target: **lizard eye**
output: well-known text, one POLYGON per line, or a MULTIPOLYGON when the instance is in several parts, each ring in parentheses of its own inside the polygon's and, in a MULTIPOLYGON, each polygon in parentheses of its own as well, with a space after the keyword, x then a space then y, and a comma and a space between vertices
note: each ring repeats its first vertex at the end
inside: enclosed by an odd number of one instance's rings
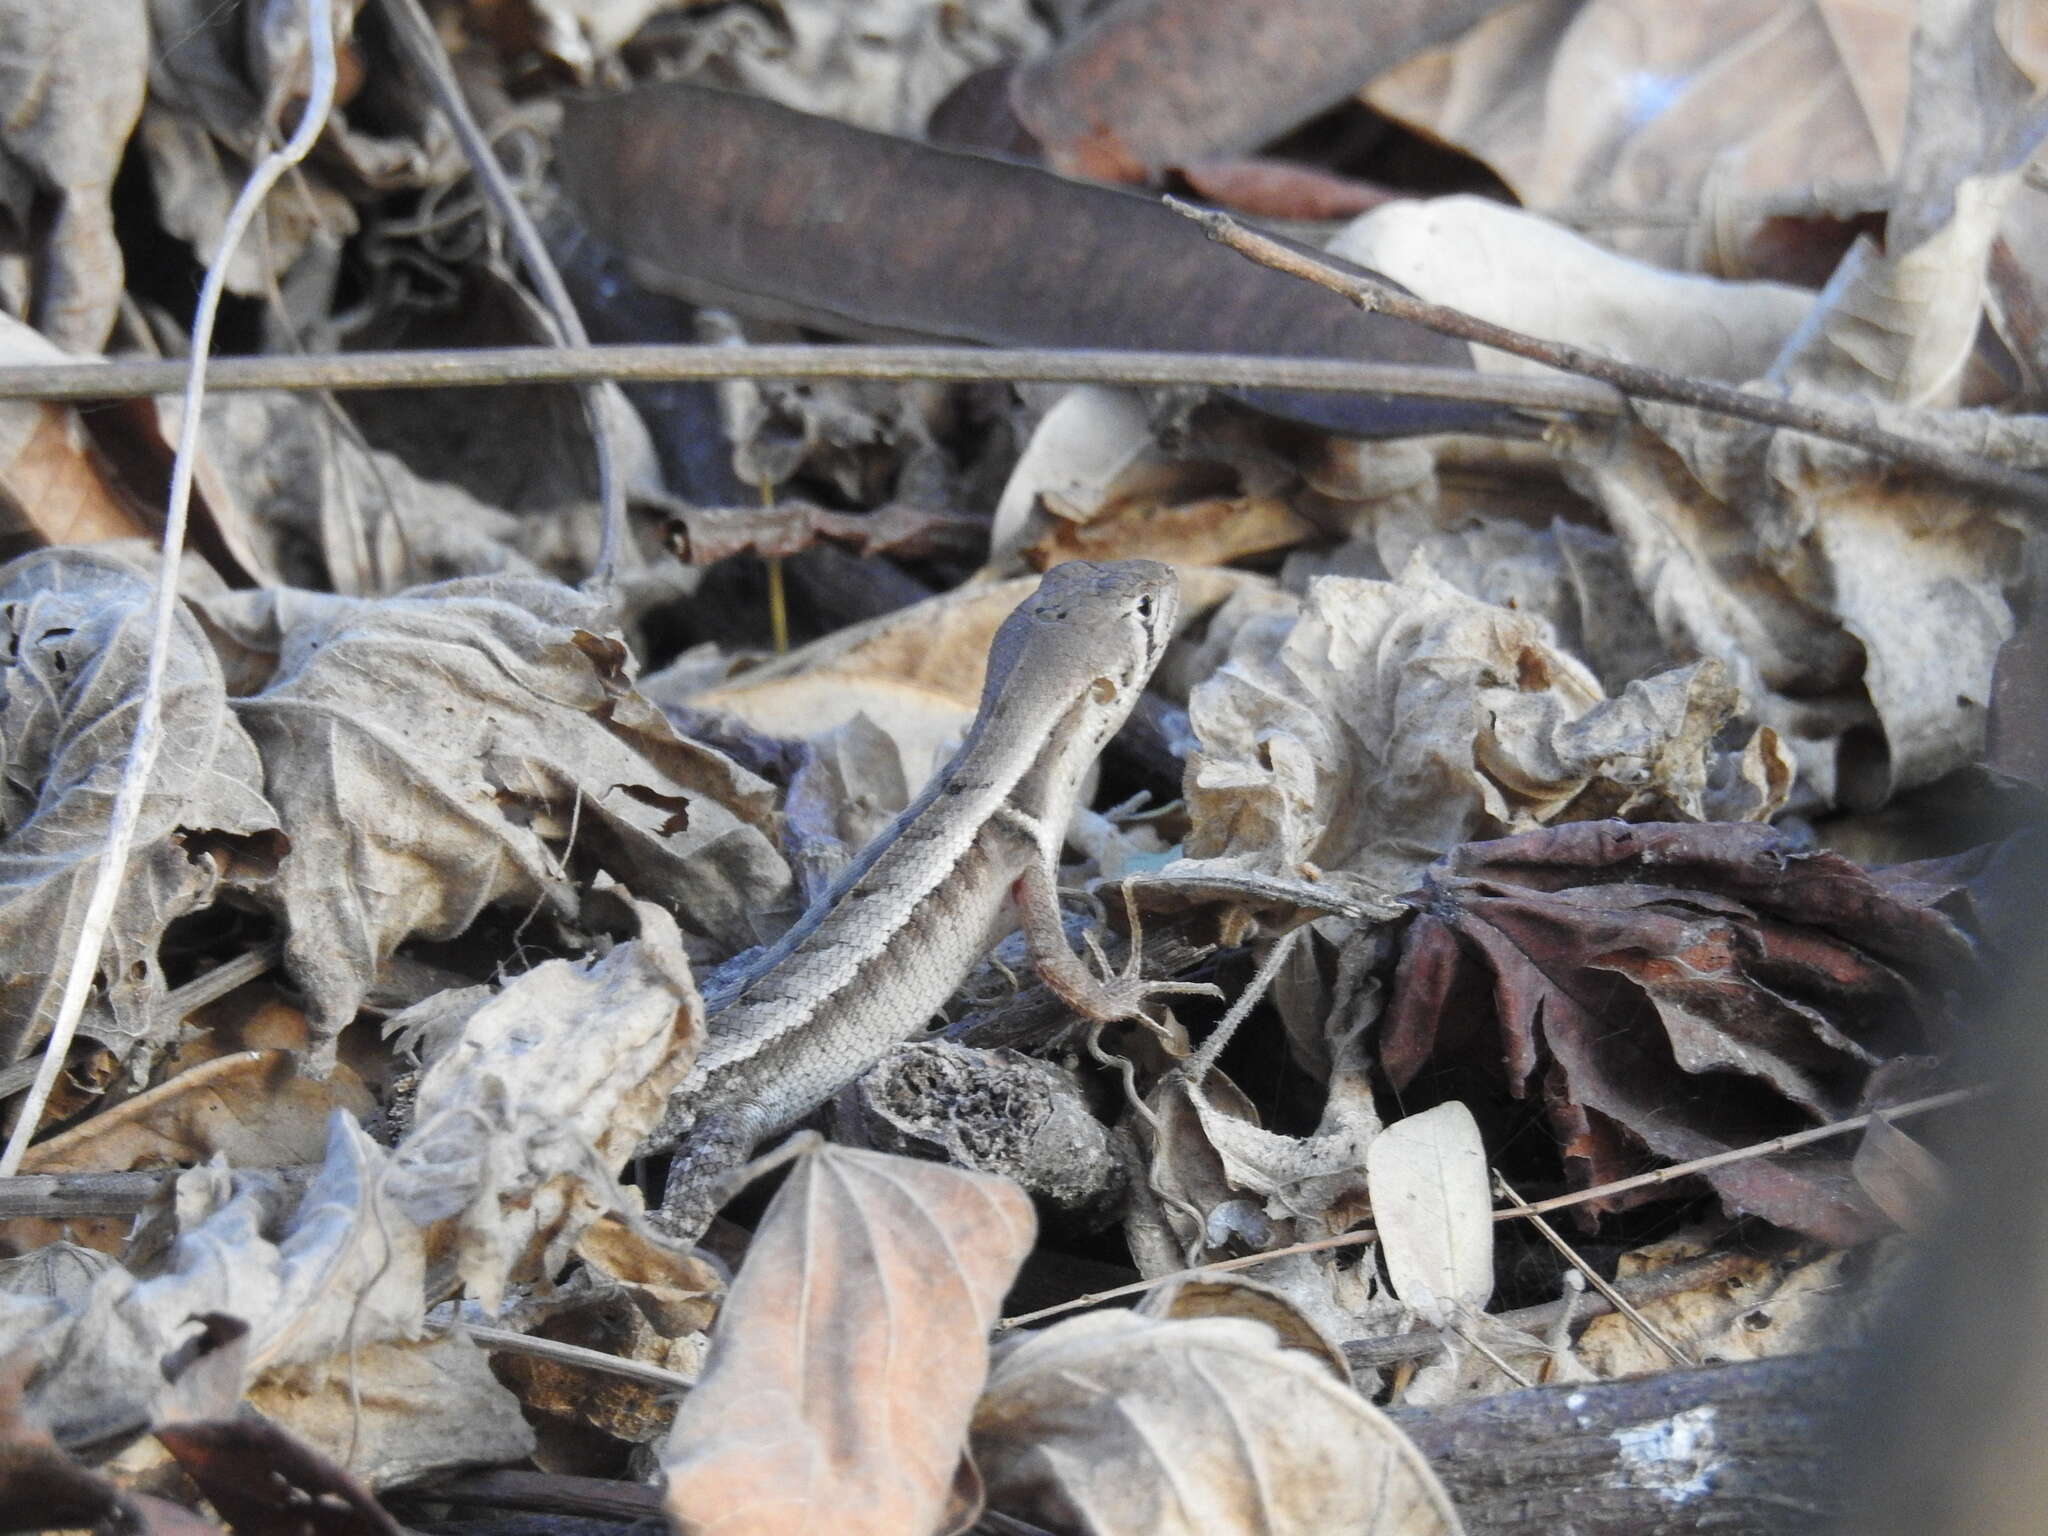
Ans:
POLYGON ((1154 611, 1154 599, 1150 594, 1140 596, 1135 606, 1138 617, 1148 620, 1152 618, 1154 611))

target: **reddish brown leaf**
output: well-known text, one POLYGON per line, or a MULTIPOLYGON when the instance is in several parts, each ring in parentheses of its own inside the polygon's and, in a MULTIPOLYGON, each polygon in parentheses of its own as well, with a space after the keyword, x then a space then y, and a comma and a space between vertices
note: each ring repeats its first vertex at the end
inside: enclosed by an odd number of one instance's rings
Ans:
MULTIPOLYGON (((874 133, 756 100, 675 81, 629 93, 567 100, 557 156, 564 188, 592 233, 625 253, 636 279, 688 299, 806 323, 840 336, 900 339, 907 336, 1005 346, 1124 347, 1373 359, 1469 368, 1470 348, 1401 322, 1363 313, 1336 296, 1243 261, 1153 199, 1066 180, 1037 167, 874 133)), ((1492 412, 1467 405, 1263 390, 1246 393, 1260 407, 1358 436, 1472 428, 1492 412)))
POLYGON ((154 1433, 239 1536, 400 1536, 400 1527, 356 1479, 280 1426, 254 1416, 226 1420, 158 1425, 154 1433))
POLYGON ((1502 4, 1502 0, 1386 0, 1367 6, 1348 0, 1119 0, 1058 49, 1021 67, 1012 79, 1011 103, 1019 120, 1043 146, 1050 164, 1072 175, 1141 182, 1167 166, 1254 149, 1356 92, 1373 76, 1434 45, 1448 40, 1502 4))
POLYGON ((40 1362, 34 1352, 26 1351, 0 1363, 0 1532, 12 1533, 111 1524, 126 1512, 120 1491, 67 1456, 47 1430, 27 1419, 22 1410, 22 1389, 40 1362))
MULTIPOLYGON (((1923 880, 1889 882, 1833 854, 1804 852, 1768 826, 1577 823, 1458 849, 1431 869, 1399 969, 1382 1039, 1382 1061, 1398 1087, 1424 1069, 1497 1049, 1515 1097, 1538 1087, 1570 1175, 1588 1186, 1654 1163, 1708 1156, 1857 1112, 1876 1069, 1907 1056, 1938 1051, 1948 1035, 1947 995, 1977 970, 1970 941, 1932 904, 1944 888, 1923 880), (1454 1020, 1497 1031, 1492 1048, 1447 1037, 1443 1025, 1454 1020)), ((1855 1240, 1883 1227, 1836 1150, 1735 1163, 1705 1175, 1728 1206, 1837 1243, 1855 1240)))

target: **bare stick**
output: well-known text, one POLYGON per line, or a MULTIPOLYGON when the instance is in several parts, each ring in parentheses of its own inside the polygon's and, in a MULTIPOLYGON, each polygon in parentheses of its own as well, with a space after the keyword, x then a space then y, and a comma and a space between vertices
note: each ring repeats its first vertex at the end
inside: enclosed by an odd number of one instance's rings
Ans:
POLYGON ((187 525, 212 335, 230 261, 272 186, 308 153, 323 130, 333 102, 336 69, 330 0, 306 0, 311 76, 307 98, 290 140, 257 164, 228 214, 216 253, 206 272, 195 315, 160 560, 151 602, 151 639, 134 738, 113 803, 107 837, 40 1066, 0 1159, 0 1178, 15 1175, 35 1133, 50 1093, 64 1065, 97 968, 160 747, 164 681, 178 601, 177 580, 187 525))
MULTIPOLYGON (((1338 360, 1192 353, 1066 349, 1004 349, 951 346, 613 344, 572 347, 517 347, 222 358, 209 371, 211 390, 335 390, 504 386, 601 380, 653 383, 734 379, 843 379, 1098 383, 1164 387, 1275 388, 1461 400, 1530 410, 1614 416, 1626 411, 1626 397, 1610 386, 1584 380, 1479 374, 1471 370, 1338 360)), ((146 359, 67 360, 0 365, 0 399, 101 400, 165 394, 179 387, 181 364, 146 359)))
POLYGON ((1260 264, 1336 292, 1367 311, 1386 314, 1471 343, 1483 345, 1613 385, 1633 397, 1676 404, 1841 442, 2034 508, 2048 507, 2048 478, 2011 468, 1985 457, 1895 433, 1847 414, 1618 360, 1569 344, 1540 339, 1398 291, 1382 280, 1333 266, 1307 253, 1246 229, 1228 216, 1167 197, 1168 205, 1196 222, 1214 240, 1260 264))
MULTIPOLYGON (((1496 1223, 1596 1201, 1624 1191, 1681 1178, 1717 1167, 1779 1153, 1863 1129, 1877 1118, 1892 1120, 1946 1108, 1986 1096, 1992 1089, 1982 1086, 1954 1090, 1751 1145, 1530 1204, 1497 1209, 1492 1214, 1496 1223)), ((1194 1267, 1075 1298, 1034 1312, 1001 1320, 999 1329, 1009 1329, 1126 1296, 1142 1294, 1168 1282, 1253 1267, 1278 1258, 1375 1242, 1378 1232, 1369 1228, 1194 1267)))
MULTIPOLYGON (((577 347, 588 346, 588 335, 538 231, 509 182, 493 148, 470 111, 432 23, 417 0, 381 0, 384 11, 403 54, 424 77, 441 111, 446 115, 486 197, 509 231, 518 256, 564 342, 577 347)), ((602 593, 613 585, 625 535, 624 491, 618 475, 616 447, 606 406, 596 386, 582 389, 582 402, 593 440, 601 515, 600 546, 590 585, 602 593)))

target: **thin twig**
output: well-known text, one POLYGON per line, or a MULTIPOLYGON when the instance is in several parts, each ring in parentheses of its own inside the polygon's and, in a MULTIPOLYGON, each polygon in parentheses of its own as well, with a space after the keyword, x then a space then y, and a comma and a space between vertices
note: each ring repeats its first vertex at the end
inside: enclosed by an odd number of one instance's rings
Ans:
MULTIPOLYGON (((1537 1230, 1624 1318, 1679 1366, 1690 1369, 1696 1363, 1588 1264, 1544 1217, 1532 1211, 1527 1218, 1537 1230)), ((1498 1170, 1494 1170, 1493 1176, 1503 1194, 1517 1207, 1527 1208, 1525 1203, 1498 1170)))
POLYGON ((528 1356, 631 1380, 667 1391, 689 1392, 696 1384, 692 1379, 674 1371, 638 1361, 625 1359, 581 1346, 492 1327, 463 1324, 458 1329, 486 1350, 528 1356))
MULTIPOLYGON (((1496 1209, 1491 1216, 1496 1223, 1587 1203, 1633 1189, 1681 1178, 1706 1170, 1790 1150, 1866 1128, 1877 1117, 1892 1120, 1946 1108, 1986 1096, 1993 1090, 1980 1086, 1954 1090, 1773 1139, 1530 1204, 1496 1209)), ((1037 1311, 1001 1320, 998 1329, 1009 1329, 1128 1296, 1139 1295, 1173 1281, 1250 1268, 1279 1258, 1371 1243, 1377 1239, 1377 1229, 1366 1228, 1242 1257, 1192 1267, 1079 1297, 1037 1311)))
POLYGON ((1248 230, 1228 216, 1167 197, 1167 204, 1199 224, 1212 239, 1260 264, 1341 294, 1365 310, 1406 320, 1436 332, 1611 384, 1633 397, 1686 406, 1844 443, 2035 508, 2048 507, 2048 478, 2015 469, 1982 456, 1896 433, 1838 411, 1622 361, 1569 344, 1541 339, 1399 291, 1383 280, 1338 268, 1303 251, 1248 230))
MULTIPOLYGON (((538 231, 510 183, 494 149, 473 116, 432 23, 417 0, 381 0, 393 33, 408 62, 421 74, 450 124, 488 201, 506 225, 521 263, 564 342, 573 347, 588 346, 588 335, 538 231)), ((600 547, 589 585, 601 594, 612 587, 623 548, 627 515, 610 417, 599 389, 593 382, 580 391, 593 442, 601 514, 600 547)))
POLYGON ((306 101, 290 140, 257 163, 227 216, 215 255, 206 272, 192 327, 183 403, 159 562, 151 606, 151 640, 133 740, 113 803, 107 838, 40 1067, 0 1159, 0 1178, 15 1175, 35 1133, 50 1093, 64 1065, 97 969, 160 747, 164 684, 178 602, 178 575, 187 526, 212 335, 230 261, 272 186, 307 154, 324 129, 333 100, 336 72, 331 0, 307 0, 311 77, 306 101))
MULTIPOLYGON (((1270 388, 1455 400, 1558 413, 1620 415, 1627 399, 1612 387, 1585 380, 1481 374, 1467 369, 1277 356, 1077 349, 1004 349, 957 346, 609 344, 573 347, 520 347, 251 356, 216 359, 208 379, 214 392, 479 387, 590 382, 662 383, 735 379, 1092 383, 1163 387, 1270 388)), ((86 402, 159 395, 175 391, 182 377, 180 364, 149 359, 67 360, 0 365, 0 398, 86 402)))
MULTIPOLYGON (((196 1010, 222 998, 235 989, 262 976, 281 962, 284 944, 273 941, 223 963, 166 994, 154 1011, 159 1022, 173 1028, 196 1010)), ((40 1068, 39 1061, 22 1061, 0 1070, 0 1101, 28 1088, 40 1068)))

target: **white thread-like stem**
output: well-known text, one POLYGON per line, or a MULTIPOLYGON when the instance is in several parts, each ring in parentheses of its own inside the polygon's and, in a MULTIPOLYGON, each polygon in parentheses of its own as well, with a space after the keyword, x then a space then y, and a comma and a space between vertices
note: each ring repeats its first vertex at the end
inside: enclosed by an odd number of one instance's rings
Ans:
POLYGON ((307 155, 325 127, 334 97, 337 64, 331 0, 306 0, 311 74, 306 102, 290 140, 257 163, 227 216, 218 248, 206 272, 192 327, 190 352, 159 565, 151 605, 151 638, 135 732, 112 809, 107 839, 40 1066, 0 1160, 0 1178, 17 1174, 74 1038, 100 958, 160 747, 164 684, 178 600, 177 581, 188 521, 210 346, 229 263, 272 186, 307 155))

